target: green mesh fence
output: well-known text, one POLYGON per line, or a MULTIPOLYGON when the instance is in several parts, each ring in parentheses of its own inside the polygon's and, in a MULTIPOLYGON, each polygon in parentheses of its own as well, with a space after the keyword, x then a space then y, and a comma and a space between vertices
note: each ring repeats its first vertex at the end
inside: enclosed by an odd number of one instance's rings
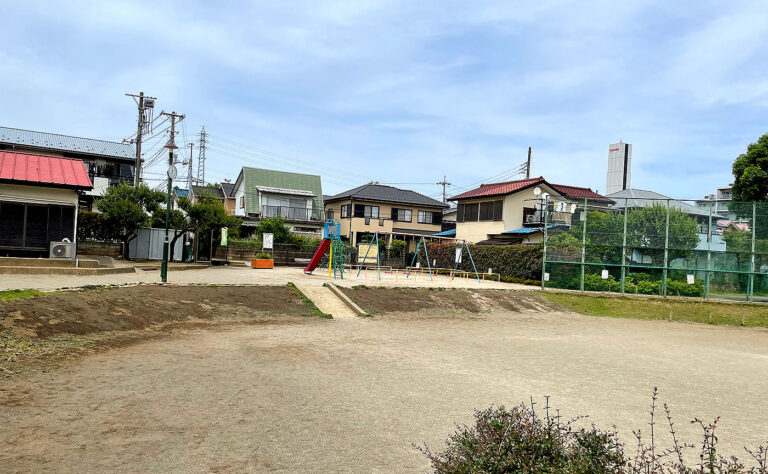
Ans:
POLYGON ((630 197, 614 199, 614 203, 585 201, 564 206, 556 202, 546 203, 542 283, 543 287, 635 294, 727 299, 742 301, 768 301, 768 203, 677 200, 630 197))

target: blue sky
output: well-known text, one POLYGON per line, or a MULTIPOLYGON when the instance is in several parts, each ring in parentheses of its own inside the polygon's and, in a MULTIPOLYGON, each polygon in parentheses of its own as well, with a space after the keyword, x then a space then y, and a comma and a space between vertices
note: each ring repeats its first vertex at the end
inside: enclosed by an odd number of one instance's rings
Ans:
MULTIPOLYGON (((768 1, 635 1, 527 2, 399 1, 193 2, 164 2, 0 1, 4 25, 0 56, 0 125, 107 139, 129 137, 135 130, 135 104, 122 94, 142 90, 158 98, 157 108, 186 114, 185 139, 192 140, 202 124, 213 137, 207 155, 207 179, 235 178, 242 165, 321 173, 325 193, 336 193, 374 179, 384 183, 434 183, 447 176, 453 192, 513 169, 525 160, 528 145, 533 147, 533 173, 556 183, 586 186, 604 192, 608 145, 620 139, 633 144, 633 186, 683 198, 698 198, 731 181, 730 166, 734 158, 768 129, 768 1)), ((435 197, 441 191, 435 184, 402 184, 435 197)), ((159 174, 163 168, 159 163, 149 171, 159 174)))

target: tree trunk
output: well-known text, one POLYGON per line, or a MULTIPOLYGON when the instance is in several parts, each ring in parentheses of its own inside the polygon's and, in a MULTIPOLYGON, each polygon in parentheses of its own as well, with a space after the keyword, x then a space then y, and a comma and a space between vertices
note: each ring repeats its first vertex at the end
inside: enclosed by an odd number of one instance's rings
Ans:
POLYGON ((174 255, 174 250, 175 244, 179 238, 180 237, 182 236, 184 232, 174 232, 174 236, 169 245, 169 262, 173 261, 174 255))

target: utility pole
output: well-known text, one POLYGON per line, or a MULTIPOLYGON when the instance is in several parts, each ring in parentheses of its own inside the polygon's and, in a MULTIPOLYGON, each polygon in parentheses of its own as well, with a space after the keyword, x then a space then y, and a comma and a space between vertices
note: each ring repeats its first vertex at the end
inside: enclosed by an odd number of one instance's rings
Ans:
POLYGON ((163 251, 163 258, 161 266, 161 280, 163 283, 167 282, 168 256, 169 254, 169 231, 171 203, 172 183, 173 179, 177 177, 177 171, 173 163, 174 155, 174 150, 178 148, 175 144, 175 123, 177 118, 183 120, 185 116, 174 112, 169 113, 163 112, 160 114, 169 116, 171 120, 170 133, 170 138, 164 148, 168 149, 169 153, 167 176, 167 194, 166 209, 165 232, 163 251))
POLYGON ((528 148, 527 162, 526 169, 526 179, 530 178, 531 162, 531 154, 532 148, 530 145, 528 148))
POLYGON ((192 174, 193 166, 192 162, 193 158, 192 151, 194 143, 189 143, 189 154, 188 169, 187 188, 188 192, 191 192, 191 190, 193 179, 192 174))
POLYGON ((141 153, 142 135, 144 126, 151 122, 152 119, 148 120, 145 114, 145 109, 153 109, 156 98, 154 97, 145 96, 142 90, 138 95, 125 93, 125 95, 134 98, 138 106, 137 135, 135 140, 136 148, 136 153, 134 175, 134 186, 138 186, 140 183, 141 167, 141 153))
POLYGON ((447 182, 446 176, 444 174, 443 180, 439 182, 435 183, 438 185, 442 185, 442 197, 443 203, 446 203, 446 186, 450 185, 453 183, 447 182))
POLYGON ((200 133, 200 141, 198 153, 198 161, 197 180, 197 184, 201 186, 205 186, 205 163, 206 141, 206 134, 205 127, 203 126, 200 133))

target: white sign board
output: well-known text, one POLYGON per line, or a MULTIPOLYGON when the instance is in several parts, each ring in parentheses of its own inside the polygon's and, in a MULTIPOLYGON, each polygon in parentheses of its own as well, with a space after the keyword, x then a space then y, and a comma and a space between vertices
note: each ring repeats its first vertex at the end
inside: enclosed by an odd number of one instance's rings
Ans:
POLYGON ((263 233, 262 235, 263 249, 273 249, 274 234, 270 233, 263 233))
POLYGON ((687 277, 687 282, 689 285, 693 285, 695 283, 695 279, 693 274, 688 274, 687 277))
POLYGON ((463 248, 456 248, 455 253, 455 263, 461 263, 462 261, 462 254, 463 248))
POLYGON ((545 272, 543 276, 545 282, 548 282, 550 278, 550 274, 547 272, 545 272))
POLYGON ((602 279, 609 279, 609 271, 607 270, 602 270, 602 279))

